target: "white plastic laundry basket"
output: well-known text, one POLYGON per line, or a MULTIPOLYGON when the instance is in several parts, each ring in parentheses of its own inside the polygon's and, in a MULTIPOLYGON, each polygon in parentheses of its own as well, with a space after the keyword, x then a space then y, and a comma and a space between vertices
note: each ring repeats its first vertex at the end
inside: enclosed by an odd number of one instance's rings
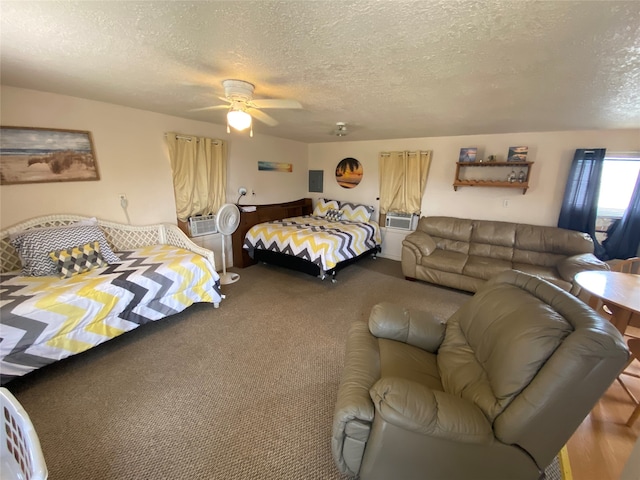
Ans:
POLYGON ((0 450, 0 480, 47 480, 48 473, 38 437, 27 413, 14 396, 5 387, 0 387, 0 404, 2 419, 2 430, 0 434, 1 441, 0 450))

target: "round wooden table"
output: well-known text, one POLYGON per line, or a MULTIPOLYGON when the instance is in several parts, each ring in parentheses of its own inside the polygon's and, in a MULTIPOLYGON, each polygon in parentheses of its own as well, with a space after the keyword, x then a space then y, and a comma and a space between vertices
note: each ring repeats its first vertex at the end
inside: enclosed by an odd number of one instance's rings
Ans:
POLYGON ((593 295, 588 304, 595 309, 599 298, 612 311, 611 322, 623 335, 633 313, 640 313, 640 276, 626 273, 606 271, 587 271, 579 273, 575 276, 575 282, 582 288, 593 295))

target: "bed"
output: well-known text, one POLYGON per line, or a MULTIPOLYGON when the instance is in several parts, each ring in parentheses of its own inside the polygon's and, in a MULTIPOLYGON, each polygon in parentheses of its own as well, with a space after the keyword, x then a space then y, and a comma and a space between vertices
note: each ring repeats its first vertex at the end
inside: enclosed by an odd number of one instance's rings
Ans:
POLYGON ((0 232, 1 265, 0 282, 0 384, 5 383, 51 363, 82 352, 142 325, 181 312, 196 302, 206 302, 218 306, 222 298, 213 252, 197 246, 175 225, 130 226, 72 215, 55 215, 31 220, 0 232), (41 252, 47 252, 52 261, 44 262, 41 252), (50 274, 51 262, 55 268, 55 274, 50 274))
POLYGON ((260 223, 251 227, 244 237, 243 247, 252 259, 295 269, 324 279, 329 275, 334 283, 338 271, 364 257, 372 255, 374 259, 381 248, 381 235, 379 225, 371 219, 373 208, 369 206, 333 200, 320 199, 311 215, 304 215, 260 223))

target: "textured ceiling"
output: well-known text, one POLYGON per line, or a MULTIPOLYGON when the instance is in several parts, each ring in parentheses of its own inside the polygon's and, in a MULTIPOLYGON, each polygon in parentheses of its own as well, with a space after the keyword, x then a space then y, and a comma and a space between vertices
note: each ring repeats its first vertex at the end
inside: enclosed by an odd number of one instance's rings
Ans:
POLYGON ((225 111, 189 112, 196 108, 221 103, 222 80, 233 77, 255 83, 255 98, 292 98, 302 103, 303 110, 267 110, 280 124, 274 128, 255 122, 255 132, 311 143, 340 140, 331 134, 337 122, 346 122, 350 133, 346 140, 360 140, 539 131, 640 128, 640 1, 457 1, 453 0, 405 1, 205 1, 198 2, 156 1, 4 1, 0 1, 0 76, 2 84, 81 97, 224 125, 225 111))

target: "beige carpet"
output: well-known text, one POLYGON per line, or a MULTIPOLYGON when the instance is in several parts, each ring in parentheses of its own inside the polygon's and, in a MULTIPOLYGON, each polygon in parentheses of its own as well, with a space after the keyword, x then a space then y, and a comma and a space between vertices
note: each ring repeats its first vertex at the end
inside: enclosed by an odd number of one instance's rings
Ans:
POLYGON ((276 267, 257 265, 240 271, 241 281, 223 288, 227 297, 218 310, 209 305, 196 305, 174 317, 142 327, 84 353, 42 369, 7 385, 29 413, 40 437, 51 480, 96 479, 323 479, 340 478, 330 454, 330 433, 333 410, 343 359, 345 334, 351 322, 367 318, 371 307, 380 300, 395 300, 405 304, 427 308, 446 318, 469 296, 461 293, 402 280, 397 261, 367 259, 340 272, 337 284, 276 267))
POLYGON ((30 415, 38 433, 52 480, 93 479, 340 479, 330 453, 331 418, 343 361, 345 335, 351 322, 366 319, 373 304, 386 299, 414 307, 425 308, 446 319, 470 296, 459 292, 401 279, 398 261, 367 259, 340 272, 337 284, 276 267, 257 265, 239 271, 241 281, 223 288, 227 297, 218 310, 209 305, 196 305, 181 314, 137 329, 94 349, 42 369, 7 385, 30 415))

